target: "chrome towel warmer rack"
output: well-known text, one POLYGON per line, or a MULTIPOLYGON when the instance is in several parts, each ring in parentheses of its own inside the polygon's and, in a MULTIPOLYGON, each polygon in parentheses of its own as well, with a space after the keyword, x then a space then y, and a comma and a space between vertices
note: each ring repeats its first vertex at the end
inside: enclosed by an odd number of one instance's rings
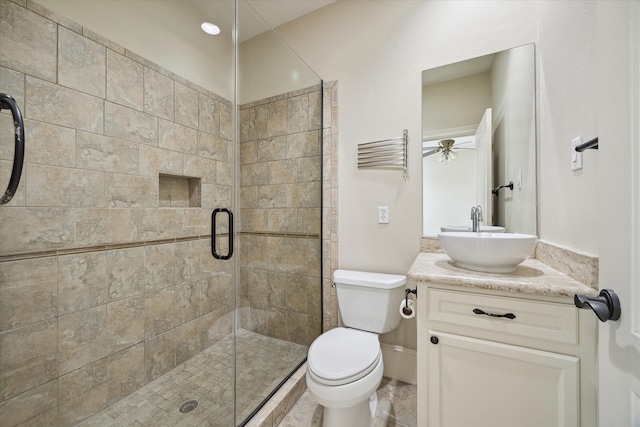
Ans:
POLYGON ((0 110, 5 109, 11 110, 13 118, 15 134, 15 141, 14 158, 11 176, 6 190, 4 194, 0 199, 0 206, 8 203, 13 197, 17 190, 22 172, 24 159, 25 144, 23 118, 19 108, 14 98, 4 93, 0 93, 0 110))
POLYGON ((408 179, 407 169, 408 139, 408 131, 404 128, 403 136, 390 139, 358 144, 358 169, 398 169, 403 170, 404 180, 408 179))

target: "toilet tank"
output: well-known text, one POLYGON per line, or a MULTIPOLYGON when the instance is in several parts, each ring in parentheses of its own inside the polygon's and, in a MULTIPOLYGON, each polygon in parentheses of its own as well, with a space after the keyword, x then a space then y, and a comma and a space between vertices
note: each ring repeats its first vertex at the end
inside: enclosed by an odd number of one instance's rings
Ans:
POLYGON ((407 280, 406 276, 399 275, 343 270, 335 270, 333 280, 336 287, 338 304, 342 319, 345 326, 380 334, 388 332, 398 327, 401 319, 399 308, 401 302, 405 295, 404 291, 407 280))

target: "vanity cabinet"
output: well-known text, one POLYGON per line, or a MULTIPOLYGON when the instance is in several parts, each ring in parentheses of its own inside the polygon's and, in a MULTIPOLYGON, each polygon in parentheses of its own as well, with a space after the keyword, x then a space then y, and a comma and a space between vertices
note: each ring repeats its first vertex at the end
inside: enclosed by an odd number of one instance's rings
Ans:
POLYGON ((431 427, 448 426, 456 427, 465 426, 541 426, 584 427, 596 425, 596 387, 595 352, 596 322, 582 310, 576 310, 570 297, 547 297, 452 286, 418 284, 419 305, 418 320, 418 425, 431 427))

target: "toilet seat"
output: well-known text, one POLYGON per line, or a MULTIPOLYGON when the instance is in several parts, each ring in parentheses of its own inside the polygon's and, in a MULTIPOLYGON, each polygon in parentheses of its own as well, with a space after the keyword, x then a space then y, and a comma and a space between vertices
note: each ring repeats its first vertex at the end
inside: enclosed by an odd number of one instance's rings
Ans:
POLYGON ((382 357, 377 334, 354 329, 342 328, 334 328, 318 337, 311 345, 308 355, 308 372, 313 379, 319 383, 333 386, 348 384, 364 377, 374 370, 382 357))

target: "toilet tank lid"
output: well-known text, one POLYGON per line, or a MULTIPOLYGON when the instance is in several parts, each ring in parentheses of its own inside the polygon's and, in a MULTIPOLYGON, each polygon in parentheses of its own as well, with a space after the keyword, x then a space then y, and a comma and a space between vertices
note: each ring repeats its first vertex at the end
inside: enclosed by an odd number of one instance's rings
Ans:
POLYGON ((407 279, 405 275, 401 275, 377 273, 357 271, 339 269, 334 272, 333 277, 334 283, 340 283, 345 284, 367 286, 376 288, 391 289, 399 287, 407 283, 407 279))

